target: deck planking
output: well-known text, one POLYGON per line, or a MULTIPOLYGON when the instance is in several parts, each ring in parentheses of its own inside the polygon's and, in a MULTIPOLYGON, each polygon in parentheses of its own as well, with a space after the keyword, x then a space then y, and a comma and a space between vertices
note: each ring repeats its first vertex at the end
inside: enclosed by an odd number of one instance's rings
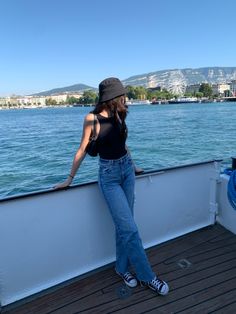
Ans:
POLYGON ((126 288, 112 268, 102 270, 87 277, 50 290, 44 295, 40 294, 15 303, 2 309, 2 313, 15 314, 45 314, 106 313, 136 314, 141 313, 199 313, 236 313, 236 236, 218 224, 196 231, 159 245, 146 251, 154 271, 170 284, 170 293, 166 296, 156 296, 154 292, 144 287, 126 288))

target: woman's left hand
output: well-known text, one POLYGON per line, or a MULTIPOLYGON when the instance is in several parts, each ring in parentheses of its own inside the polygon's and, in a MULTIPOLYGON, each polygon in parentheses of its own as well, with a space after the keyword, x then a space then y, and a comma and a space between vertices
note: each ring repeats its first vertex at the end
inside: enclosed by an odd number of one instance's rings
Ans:
POLYGON ((69 187, 69 186, 72 182, 72 178, 70 177, 68 177, 68 179, 62 183, 58 184, 55 186, 54 185, 54 189, 61 189, 69 187))
POLYGON ((135 174, 138 175, 143 173, 145 171, 143 169, 135 166, 135 174))

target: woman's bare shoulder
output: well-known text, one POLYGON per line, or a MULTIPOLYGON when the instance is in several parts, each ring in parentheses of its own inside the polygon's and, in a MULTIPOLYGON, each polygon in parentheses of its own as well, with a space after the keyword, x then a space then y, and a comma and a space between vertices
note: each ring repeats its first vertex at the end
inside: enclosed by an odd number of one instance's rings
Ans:
POLYGON ((94 120, 94 114, 92 113, 88 113, 85 117, 85 119, 83 119, 87 122, 90 122, 94 120))

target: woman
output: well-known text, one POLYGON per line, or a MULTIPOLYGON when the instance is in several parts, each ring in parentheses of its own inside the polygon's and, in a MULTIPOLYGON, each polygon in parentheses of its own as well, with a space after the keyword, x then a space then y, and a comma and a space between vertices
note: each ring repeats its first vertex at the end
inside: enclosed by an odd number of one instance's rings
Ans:
POLYGON ((114 222, 116 231, 116 272, 130 288, 137 286, 137 278, 143 286, 144 285, 154 290, 157 294, 166 295, 169 290, 167 283, 159 279, 152 270, 143 247, 133 216, 134 194, 135 172, 134 166, 126 145, 127 129, 125 121, 127 113, 127 108, 125 104, 125 95, 126 91, 119 79, 115 78, 108 78, 99 83, 99 101, 92 113, 87 114, 84 121, 83 133, 80 146, 74 158, 70 174, 65 182, 56 186, 56 188, 63 188, 70 185, 78 169, 86 154, 86 148, 89 142, 90 137, 94 130, 94 118, 97 121, 95 129, 97 135, 97 146, 99 157, 99 186, 108 206, 114 222), (134 268, 136 275, 133 275, 129 270, 130 265, 134 268))

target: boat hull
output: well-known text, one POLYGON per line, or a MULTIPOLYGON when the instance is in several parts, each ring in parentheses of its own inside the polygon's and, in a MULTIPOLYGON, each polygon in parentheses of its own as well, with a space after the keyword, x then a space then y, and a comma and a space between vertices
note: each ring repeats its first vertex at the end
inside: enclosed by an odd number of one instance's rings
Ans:
POLYGON ((199 103, 199 101, 198 100, 194 101, 180 101, 182 100, 178 101, 179 100, 173 101, 175 100, 171 101, 171 100, 167 102, 170 104, 186 104, 195 103, 199 103))

